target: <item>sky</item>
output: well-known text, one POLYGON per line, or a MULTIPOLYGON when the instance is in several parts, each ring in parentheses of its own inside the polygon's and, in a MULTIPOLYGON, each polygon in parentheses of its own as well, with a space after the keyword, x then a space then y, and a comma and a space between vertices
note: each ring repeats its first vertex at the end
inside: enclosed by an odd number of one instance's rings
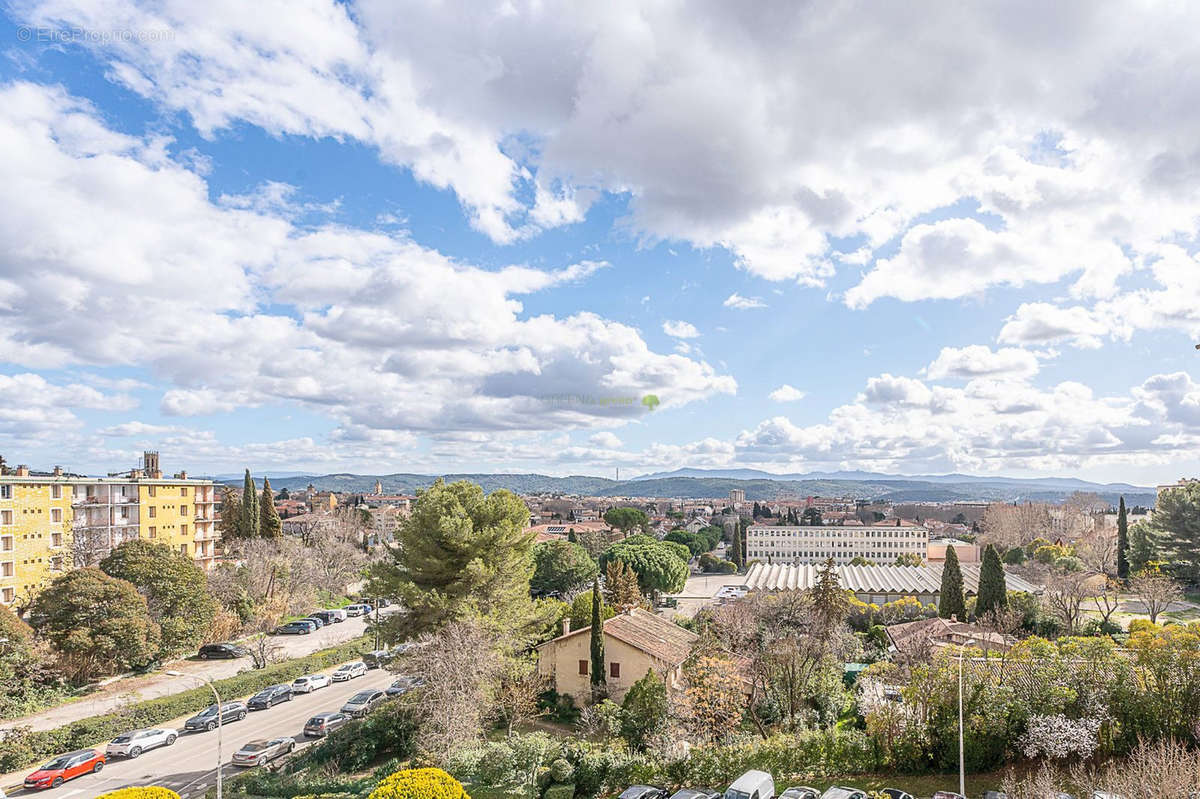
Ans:
POLYGON ((1175 3, 1009 2, 995 4, 455 2, 9 0, 0 30, 0 451, 9 463, 97 472, 132 468, 143 449, 159 450, 166 471, 527 472, 624 476, 685 467, 1067 476, 1153 485, 1200 472, 1200 37, 1200 5, 1175 3))

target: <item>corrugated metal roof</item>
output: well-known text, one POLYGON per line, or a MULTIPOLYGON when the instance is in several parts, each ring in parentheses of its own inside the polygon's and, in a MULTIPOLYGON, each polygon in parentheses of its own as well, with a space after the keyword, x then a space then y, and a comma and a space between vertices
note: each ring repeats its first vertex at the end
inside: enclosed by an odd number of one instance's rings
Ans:
MULTIPOLYGON (((931 594, 940 592, 943 567, 941 563, 921 566, 896 566, 892 565, 862 566, 841 565, 835 567, 841 586, 856 593, 884 593, 931 594)), ((820 566, 813 564, 769 564, 757 563, 750 568, 744 583, 752 590, 802 590, 810 588, 816 583, 820 566)), ((960 567, 966 592, 972 594, 977 592, 981 565, 963 563, 960 567)), ((1041 589, 1014 574, 1006 573, 1007 589, 1036 593, 1041 589)))

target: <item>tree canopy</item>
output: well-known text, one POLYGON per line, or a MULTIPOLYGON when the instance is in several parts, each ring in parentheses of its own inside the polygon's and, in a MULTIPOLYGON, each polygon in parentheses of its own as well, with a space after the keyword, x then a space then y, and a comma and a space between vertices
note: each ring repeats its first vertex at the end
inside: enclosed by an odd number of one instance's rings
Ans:
POLYGON ((649 519, 646 513, 640 509, 629 507, 617 507, 607 510, 603 517, 606 524, 613 528, 618 530, 624 535, 628 535, 635 529, 640 529, 644 531, 649 529, 649 519))
POLYGON ((1007 607, 1007 591, 1005 574, 998 551, 992 544, 988 544, 984 552, 981 568, 976 605, 976 615, 982 617, 991 611, 1000 611, 1007 607))
POLYGON ((953 546, 947 546, 940 590, 939 615, 943 618, 955 617, 960 621, 966 621, 964 585, 958 558, 953 546))
POLYGON ((161 629, 159 656, 176 655, 195 648, 203 640, 216 612, 215 602, 207 590, 205 575, 193 560, 163 544, 140 539, 123 542, 101 561, 98 567, 107 575, 131 583, 145 599, 151 618, 161 629))
POLYGON ((1151 528, 1157 532, 1164 559, 1170 562, 1172 570, 1180 577, 1192 583, 1200 582, 1200 482, 1188 482, 1181 486, 1162 491, 1158 499, 1154 513, 1149 521, 1151 528))
POLYGON ((632 749, 640 751, 646 748, 652 736, 664 728, 667 722, 668 702, 665 683, 654 670, 650 669, 647 673, 630 687, 622 702, 621 727, 621 734, 632 749))
POLYGON ((410 517, 400 526, 390 559, 374 564, 369 571, 368 594, 393 598, 401 608, 382 625, 387 638, 398 643, 456 620, 474 618, 496 634, 523 639, 545 625, 529 595, 529 585, 535 569, 533 550, 534 532, 525 530, 529 512, 520 496, 503 489, 486 496, 480 486, 466 481, 447 484, 439 479, 429 489, 419 492, 410 517))
POLYGON ((688 560, 691 552, 681 544, 665 541, 660 541, 648 535, 638 534, 614 543, 602 556, 602 562, 619 561, 628 565, 637 576, 639 586, 643 592, 652 596, 662 592, 670 593, 683 590, 688 574, 688 560))
POLYGON ((38 620, 37 629, 57 650, 71 678, 80 682, 149 663, 155 656, 159 647, 160 628, 150 617, 146 600, 130 582, 109 576, 98 568, 87 567, 73 570, 57 578, 41 591, 30 606, 30 616, 38 620))
POLYGON ((561 540, 555 540, 536 544, 533 551, 535 564, 535 570, 530 583, 531 588, 538 591, 564 593, 583 585, 598 575, 598 566, 584 547, 577 543, 561 540))

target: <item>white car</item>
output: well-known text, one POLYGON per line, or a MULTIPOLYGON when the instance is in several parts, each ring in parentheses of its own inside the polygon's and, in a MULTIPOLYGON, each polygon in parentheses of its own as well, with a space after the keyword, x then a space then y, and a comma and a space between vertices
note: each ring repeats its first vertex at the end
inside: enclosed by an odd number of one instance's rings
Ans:
POLYGON ((347 681, 354 678, 366 675, 367 671, 367 667, 364 662, 358 661, 359 662, 348 663, 341 666, 332 673, 332 680, 335 682, 347 681))
POLYGON ((178 735, 174 729, 138 729, 117 736, 106 746, 106 755, 110 757, 121 756, 132 758, 137 758, 144 752, 157 747, 173 745, 177 739, 178 735))
POLYGON ((291 685, 292 693, 310 693, 315 690, 329 686, 332 682, 329 675, 321 674, 311 674, 296 678, 291 685))

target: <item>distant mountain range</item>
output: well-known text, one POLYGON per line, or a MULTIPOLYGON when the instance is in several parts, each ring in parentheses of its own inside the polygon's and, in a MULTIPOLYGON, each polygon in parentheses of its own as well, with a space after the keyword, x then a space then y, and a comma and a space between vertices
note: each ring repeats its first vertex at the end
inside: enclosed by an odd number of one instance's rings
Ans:
MULTIPOLYGON (((1119 497, 1124 496, 1128 505, 1153 506, 1155 489, 1120 483, 1100 484, 1072 478, 1028 478, 986 477, 956 474, 907 476, 855 471, 779 475, 752 469, 709 470, 682 469, 619 481, 591 476, 554 477, 536 474, 442 474, 446 481, 467 480, 480 484, 487 492, 503 488, 522 494, 552 494, 617 497, 636 496, 661 498, 724 499, 732 489, 744 490, 748 502, 813 496, 846 497, 886 502, 1024 501, 1061 502, 1075 491, 1094 493, 1115 505, 1119 497)), ((320 475, 282 472, 268 474, 275 489, 302 489, 311 483, 319 490, 353 493, 371 493, 379 480, 385 493, 411 494, 430 485, 438 476, 404 473, 365 475, 343 473, 320 475)), ((240 486, 242 475, 223 475, 213 479, 240 486)))

